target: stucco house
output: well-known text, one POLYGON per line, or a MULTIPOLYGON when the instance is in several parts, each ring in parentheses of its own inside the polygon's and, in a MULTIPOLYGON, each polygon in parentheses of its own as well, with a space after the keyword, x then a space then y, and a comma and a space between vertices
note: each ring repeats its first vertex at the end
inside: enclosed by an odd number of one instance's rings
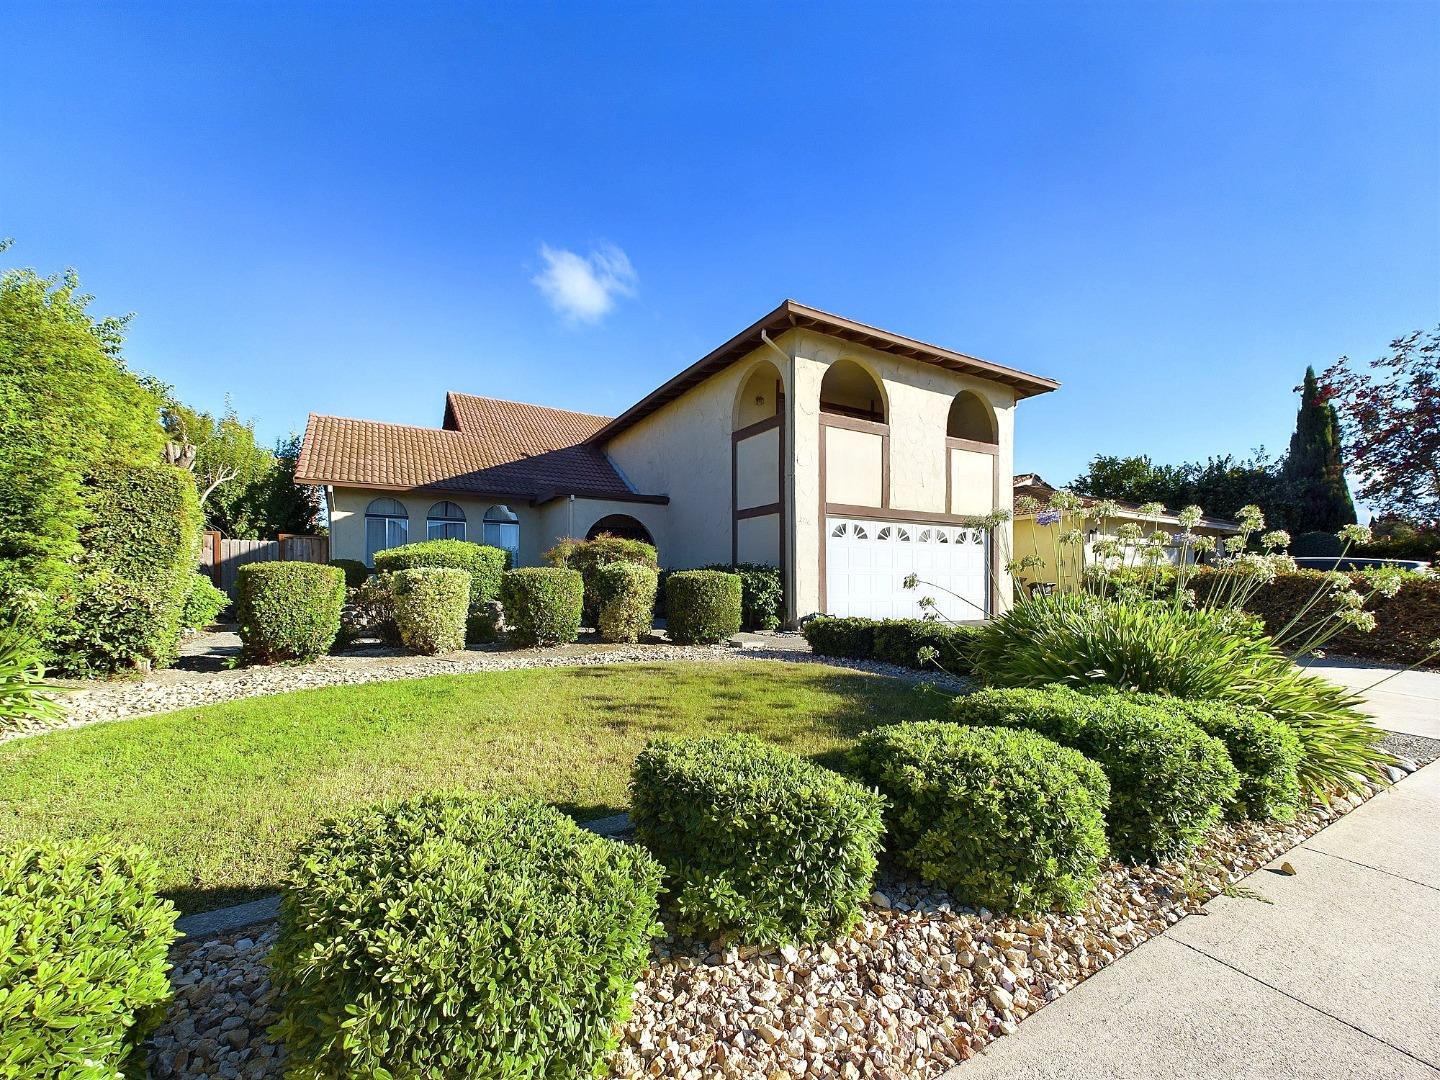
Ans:
MULTIPOLYGON (((1124 524, 1138 525, 1146 536, 1159 529, 1173 535, 1183 531, 1178 517, 1167 510, 1159 514, 1145 514, 1137 503, 1118 502, 1103 523, 1092 518, 1079 522, 1045 509, 1058 490, 1033 472, 1013 477, 1014 500, 1027 500, 1016 513, 1013 528, 1014 556, 1038 555, 1043 565, 1029 567, 1019 576, 1024 586, 1060 584, 1061 565, 1075 570, 1075 560, 1059 558, 1059 536, 1064 529, 1083 527, 1084 538, 1078 549, 1079 569, 1097 565, 1100 560, 1095 551, 1096 542, 1117 540, 1117 529, 1124 524), (1041 511, 1025 512, 1023 506, 1041 504, 1041 511)), ((1205 515, 1189 531, 1196 536, 1207 536, 1215 541, 1217 556, 1225 554, 1226 544, 1240 533, 1239 522, 1226 518, 1205 515)), ((1183 556, 1188 562, 1195 562, 1196 554, 1192 547, 1169 544, 1164 551, 1171 565, 1177 565, 1183 556)), ((1101 500, 1079 495, 1079 502, 1087 509, 1101 500)))
POLYGON ((773 564, 782 570, 789 623, 813 611, 887 618, 918 615, 917 594, 901 584, 912 571, 964 599, 936 596, 947 616, 970 619, 1008 604, 1009 583, 996 567, 1002 544, 974 522, 997 508, 1010 509, 1015 407, 1020 400, 1057 389, 1054 381, 869 326, 788 300, 614 418, 450 392, 438 429, 311 414, 297 470, 297 481, 324 487, 334 557, 371 561, 376 550, 424 538, 461 537, 509 548, 517 565, 537 564, 555 540, 608 532, 650 539, 668 568, 740 562, 773 564))

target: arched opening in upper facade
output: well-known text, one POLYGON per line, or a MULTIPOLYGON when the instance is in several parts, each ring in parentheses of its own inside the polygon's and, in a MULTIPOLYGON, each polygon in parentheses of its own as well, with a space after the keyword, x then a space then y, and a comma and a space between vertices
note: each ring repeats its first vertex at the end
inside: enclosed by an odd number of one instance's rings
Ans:
POLYGON ((822 380, 820 394, 820 412, 882 423, 886 422, 886 407, 882 389, 876 379, 864 368, 854 361, 842 359, 831 364, 822 380))
POLYGON ((977 394, 971 391, 963 391, 955 396, 950 407, 947 425, 947 437, 992 444, 999 441, 994 416, 988 404, 977 394))
POLYGON ((766 359, 757 363, 742 383, 735 400, 732 430, 738 430, 778 415, 783 397, 783 382, 781 373, 775 365, 766 359))

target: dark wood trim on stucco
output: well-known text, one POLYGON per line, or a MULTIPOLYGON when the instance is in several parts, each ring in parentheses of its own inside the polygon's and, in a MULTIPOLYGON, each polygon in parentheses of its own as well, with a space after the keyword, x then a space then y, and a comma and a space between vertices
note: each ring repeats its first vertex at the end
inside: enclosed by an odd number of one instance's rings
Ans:
POLYGON ((783 509, 785 493, 785 430, 783 410, 784 398, 781 382, 777 382, 775 415, 733 431, 731 435, 731 502, 732 512, 731 565, 738 563, 738 537, 740 520, 777 514, 777 526, 779 530, 777 555, 782 579, 782 598, 787 587, 784 568, 785 538, 785 521, 783 509), (776 484, 778 502, 742 509, 738 508, 738 446, 742 441, 765 433, 773 429, 777 430, 778 454, 776 484))
POLYGON ((747 520, 753 518, 782 513, 782 503, 776 502, 744 509, 736 510, 734 515, 737 520, 747 520))
POLYGON ((827 503, 824 511, 828 515, 866 519, 886 522, 944 524, 973 528, 977 527, 978 518, 973 515, 957 515, 923 511, 896 509, 887 509, 847 504, 827 503))

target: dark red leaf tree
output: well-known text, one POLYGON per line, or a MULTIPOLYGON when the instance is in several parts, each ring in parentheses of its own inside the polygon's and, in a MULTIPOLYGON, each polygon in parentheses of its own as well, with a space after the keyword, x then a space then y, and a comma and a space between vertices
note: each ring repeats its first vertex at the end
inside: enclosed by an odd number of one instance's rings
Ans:
POLYGON ((1368 370, 1357 370, 1345 356, 1325 371, 1320 380, 1322 392, 1337 408, 1350 467, 1358 477, 1357 495, 1380 513, 1402 517, 1425 529, 1440 528, 1440 329, 1427 332, 1417 330, 1392 342, 1388 354, 1371 362, 1368 370))

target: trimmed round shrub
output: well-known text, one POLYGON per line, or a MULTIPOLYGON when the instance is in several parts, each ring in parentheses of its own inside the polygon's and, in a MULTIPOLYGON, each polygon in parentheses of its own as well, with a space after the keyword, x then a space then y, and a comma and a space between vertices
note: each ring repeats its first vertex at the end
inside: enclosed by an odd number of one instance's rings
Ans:
POLYGON ((723 641, 740 630, 742 617, 742 590, 740 577, 736 574, 714 571, 690 570, 671 573, 666 582, 667 629, 672 640, 680 644, 709 644, 723 641))
POLYGON ((1029 731, 963 726, 937 720, 884 726, 865 735, 849 754, 855 772, 887 797, 887 849, 902 863, 962 902, 1029 915, 1056 907, 1079 911, 1109 854, 1104 815, 1109 799, 1109 784, 1101 768, 1078 752, 1029 731))
POLYGON ((407 649, 425 655, 459 651, 465 647, 467 618, 470 600, 470 575, 463 570, 436 567, 401 570, 392 575, 392 595, 395 621, 402 642, 407 649))
POLYGON ((617 562, 600 567, 595 573, 595 591, 599 606, 598 628, 600 639, 607 642, 635 642, 652 627, 658 573, 650 568, 632 563, 617 562))
POLYGON ((784 609, 783 584, 779 568, 768 564, 739 563, 735 564, 717 564, 700 568, 737 574, 741 577, 742 599, 742 624, 745 629, 765 631, 777 629, 783 621, 784 609))
POLYGON ((1124 694, 1128 700, 1181 717, 1222 742, 1239 774, 1239 787, 1225 814, 1232 819, 1293 821, 1301 804, 1301 790, 1296 771, 1303 755, 1298 738, 1286 724, 1252 708, 1216 701, 1191 701, 1160 695, 1119 691, 1109 687, 1087 688, 1085 694, 1124 694))
POLYGON ((471 580, 467 639, 472 642, 493 640, 495 630, 489 607, 499 596, 501 578, 509 563, 509 553, 501 548, 453 539, 440 539, 407 544, 377 552, 374 556, 375 570, 380 573, 421 568, 452 568, 467 571, 471 580))
POLYGON ((230 603, 229 597, 214 585, 206 575, 197 573, 192 576, 182 611, 181 625, 186 630, 198 630, 210 625, 230 603))
POLYGON ((236 571, 237 617, 242 645, 242 660, 252 664, 267 664, 291 660, 312 660, 328 651, 339 633, 341 612, 345 599, 344 572, 331 566, 300 562, 260 562, 243 565, 236 571))
POLYGON ((503 576, 500 595, 508 638, 511 644, 520 647, 566 644, 576 640, 580 629, 583 598, 583 582, 580 574, 572 569, 531 567, 507 571, 503 576))
POLYGON ((586 625, 598 626, 600 602, 597 573, 601 567, 618 563, 627 563, 644 567, 658 572, 659 568, 657 552, 654 546, 643 541, 603 534, 593 539, 586 540, 563 538, 544 554, 545 559, 551 566, 569 568, 581 573, 584 584, 584 599, 583 616, 586 625))
POLYGON ((1298 771, 1303 790, 1322 799, 1334 789, 1364 791, 1363 778, 1378 776, 1380 765, 1391 760, 1378 746, 1384 734, 1361 710, 1364 703, 1354 692, 1302 671, 1255 626, 1251 617, 1228 609, 1191 609, 1170 603, 1122 602, 1081 595, 1060 595, 1023 602, 981 628, 970 649, 974 671, 988 685, 1018 687, 1100 684, 1194 700, 1215 700, 1253 707, 1287 724, 1300 739, 1304 757, 1298 771))
POLYGON ((171 995, 166 954, 175 938, 175 907, 156 896, 160 873, 143 849, 117 848, 111 841, 24 842, 0 849, 0 999, 0 1075, 17 1078, 145 1076, 146 1068, 141 1043, 161 1020, 171 995))
POLYGON ((343 559, 331 559, 328 565, 341 569, 344 573, 347 588, 355 589, 361 587, 371 575, 371 569, 361 560, 343 559))
POLYGON ((865 660, 873 658, 875 631, 878 621, 864 618, 848 617, 841 618, 821 615, 813 617, 803 624, 802 631, 813 652, 819 655, 850 659, 865 660))
POLYGON ((363 810, 326 824, 299 849, 285 882, 278 937, 269 963, 280 998, 280 1017, 269 1036, 285 1044, 289 1077, 578 1077, 594 1075, 613 1047, 655 935, 661 868, 640 848, 598 837, 549 806, 533 801, 433 794, 363 810))
POLYGON ((1153 861, 1184 853, 1201 840, 1218 821, 1239 787, 1239 776, 1223 744, 1187 720, 1121 695, 1090 696, 1059 685, 1040 689, 987 690, 957 698, 953 706, 955 718, 968 725, 1022 727, 1077 750, 1100 765, 1110 782, 1111 798, 1107 821, 1110 846, 1117 856, 1140 861, 1153 861))
POLYGON ((883 800, 872 790, 750 735, 652 740, 637 757, 631 779, 631 817, 638 838, 668 869, 667 886, 683 931, 732 932, 750 943, 765 944, 816 940, 848 932, 860 919, 860 903, 870 892, 882 830, 883 800))

